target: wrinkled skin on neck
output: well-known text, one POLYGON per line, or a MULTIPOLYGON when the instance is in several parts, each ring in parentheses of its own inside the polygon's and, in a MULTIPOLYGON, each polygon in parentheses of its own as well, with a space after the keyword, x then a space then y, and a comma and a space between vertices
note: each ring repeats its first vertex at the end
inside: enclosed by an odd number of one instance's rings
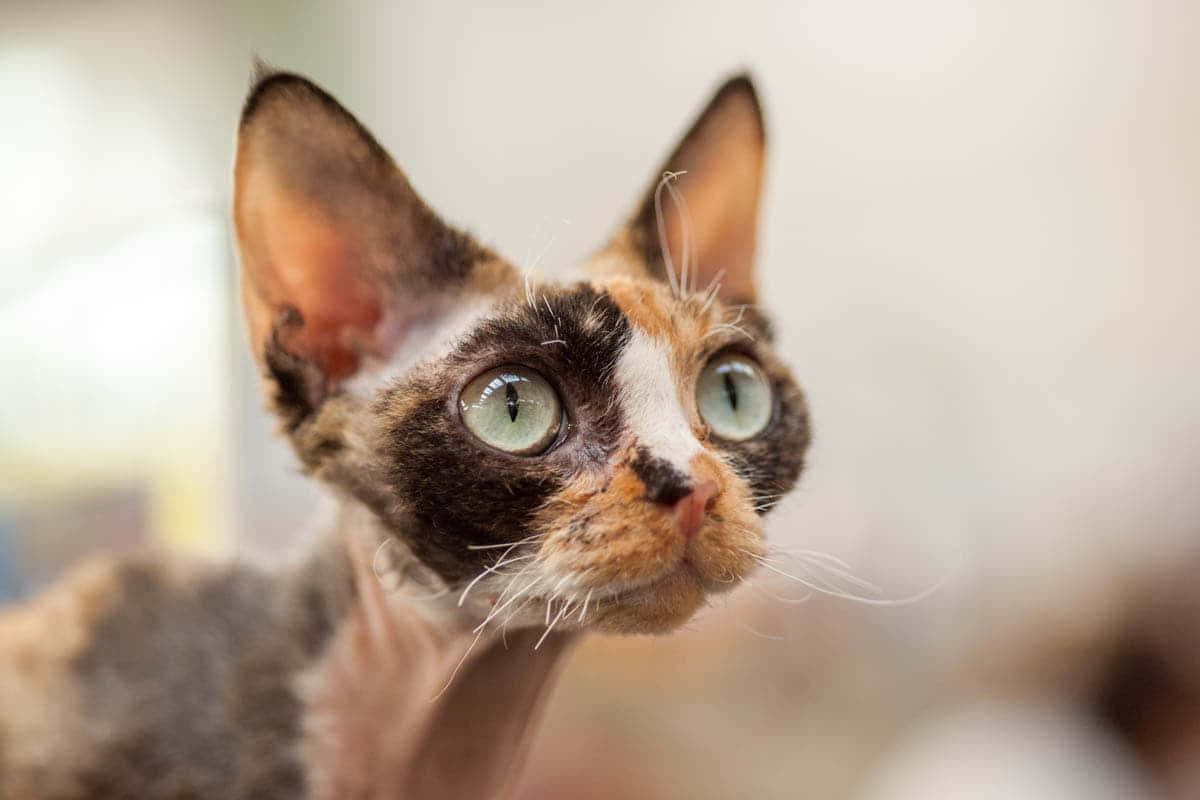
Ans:
POLYGON ((539 642, 541 631, 531 628, 514 631, 504 639, 492 629, 476 634, 467 618, 434 619, 412 599, 385 593, 373 571, 364 541, 350 534, 343 540, 353 567, 357 602, 334 637, 322 662, 300 680, 306 707, 302 743, 313 798, 472 797, 508 797, 525 761, 536 724, 575 635, 554 633, 539 642))

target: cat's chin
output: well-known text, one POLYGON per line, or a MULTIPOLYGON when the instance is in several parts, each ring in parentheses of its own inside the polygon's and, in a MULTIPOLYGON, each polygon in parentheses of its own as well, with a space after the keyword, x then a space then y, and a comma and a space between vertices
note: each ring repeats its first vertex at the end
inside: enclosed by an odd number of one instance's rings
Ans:
MULTIPOLYGON (((708 596, 731 589, 731 582, 712 581, 689 557, 683 557, 664 572, 644 583, 608 591, 593 589, 583 602, 579 597, 557 601, 536 594, 525 600, 518 609, 497 625, 497 629, 539 628, 544 627, 561 632, 584 630, 618 634, 658 634, 671 632, 685 623, 706 603, 708 596)), ((472 625, 489 622, 511 603, 492 598, 467 607, 473 609, 467 616, 472 625)))
POLYGON ((689 620, 705 602, 709 592, 692 563, 687 559, 683 559, 665 575, 643 586, 621 592, 603 602, 589 621, 587 627, 593 630, 612 633, 641 633, 650 634, 670 632, 689 620))

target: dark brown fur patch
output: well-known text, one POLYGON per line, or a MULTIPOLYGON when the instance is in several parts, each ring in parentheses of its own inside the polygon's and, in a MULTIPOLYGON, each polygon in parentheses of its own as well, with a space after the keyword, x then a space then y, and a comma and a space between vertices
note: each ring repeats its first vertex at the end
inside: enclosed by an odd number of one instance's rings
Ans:
POLYGON ((426 398, 389 424, 386 441, 387 477, 397 492, 399 503, 418 524, 400 527, 416 554, 450 581, 473 577, 496 555, 468 547, 518 540, 530 534, 534 514, 576 471, 603 468, 614 451, 621 425, 613 375, 619 355, 629 336, 629 325, 612 299, 587 284, 537 293, 534 301, 500 308, 495 316, 476 327, 436 369, 402 382, 377 405, 386 417, 392 407, 404 407, 399 395, 426 398), (490 448, 467 433, 458 416, 458 392, 468 380, 489 368, 512 362, 530 365, 554 382, 568 408, 568 433, 557 446, 538 458, 516 456, 490 448))
POLYGON ((265 346, 262 361, 270 390, 270 403, 273 410, 280 416, 284 433, 292 434, 305 421, 311 417, 324 399, 326 379, 316 364, 289 351, 284 344, 284 332, 289 329, 299 329, 303 327, 304 321, 299 311, 290 306, 284 306, 281 310, 265 346))
POLYGON ((651 502, 672 505, 692 490, 692 482, 688 475, 681 472, 669 462, 655 457, 646 448, 638 448, 630 466, 646 488, 645 498, 651 502))
MULTIPOLYGON (((336 548, 320 548, 298 569, 271 575, 248 567, 181 572, 149 560, 127 562, 112 569, 102 612, 90 617, 85 639, 53 667, 64 673, 64 685, 75 697, 72 720, 60 720, 59 736, 70 735, 69 750, 57 749, 55 763, 45 765, 55 777, 54 783, 35 778, 37 800, 83 800, 87 798, 228 798, 240 800, 296 799, 305 795, 304 769, 295 756, 299 733, 300 704, 292 685, 295 676, 319 656, 353 598, 348 569, 336 548)), ((22 775, 0 773, 0 796, 7 786, 13 798, 21 797, 22 775)), ((45 630, 47 641, 54 640, 54 630, 45 630)), ((37 703, 37 698, 22 697, 20 702, 37 703)))
POLYGON ((776 406, 773 417, 766 430, 752 439, 741 442, 720 442, 721 448, 732 455, 749 482, 759 514, 765 514, 781 500, 783 495, 794 487, 804 467, 805 458, 811 437, 807 407, 804 396, 786 368, 769 352, 761 347, 756 350, 756 358, 763 367, 772 384, 776 398, 776 406))

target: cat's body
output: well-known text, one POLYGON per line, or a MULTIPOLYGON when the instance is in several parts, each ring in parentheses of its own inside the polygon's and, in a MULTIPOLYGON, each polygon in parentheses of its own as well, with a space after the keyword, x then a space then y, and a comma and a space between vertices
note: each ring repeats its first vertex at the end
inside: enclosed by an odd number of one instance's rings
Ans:
POLYGON ((297 564, 266 570, 245 566, 208 567, 149 560, 89 565, 29 606, 0 616, 0 798, 285 798, 480 797, 501 794, 512 779, 547 687, 576 631, 663 632, 687 620, 709 595, 735 586, 763 557, 761 515, 792 487, 801 470, 809 432, 803 397, 770 347, 770 326, 756 306, 752 269, 764 136, 755 93, 745 78, 726 83, 664 167, 679 173, 657 181, 633 218, 586 266, 587 279, 560 285, 531 276, 437 219, 366 130, 325 93, 295 75, 267 74, 257 79, 240 123, 234 213, 243 267, 242 291, 251 343, 268 383, 271 401, 306 470, 332 487, 339 520, 297 564))
POLYGON ((523 750, 529 728, 572 635, 554 633, 534 651, 539 633, 530 628, 477 642, 470 629, 382 591, 357 532, 330 532, 304 561, 274 569, 177 563, 148 559, 84 564, 34 605, 0 617, 0 697, 4 702, 0 723, 0 798, 304 798, 470 797, 500 794, 523 750))
POLYGON ((4 701, 0 760, 6 797, 298 797, 304 784, 296 749, 278 745, 297 741, 302 722, 295 681, 318 657, 353 600, 351 584, 335 561, 269 574, 247 567, 179 567, 161 560, 87 564, 33 606, 0 619, 0 696, 4 701))

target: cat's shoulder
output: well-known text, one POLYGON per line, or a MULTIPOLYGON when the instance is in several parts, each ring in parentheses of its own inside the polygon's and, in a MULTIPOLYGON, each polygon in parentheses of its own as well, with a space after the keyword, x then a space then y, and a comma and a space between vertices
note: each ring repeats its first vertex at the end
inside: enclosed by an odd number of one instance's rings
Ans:
MULTIPOLYGON (((97 622, 105 617, 122 602, 126 582, 129 578, 129 562, 113 558, 93 558, 75 567, 64 577, 24 604, 0 610, 0 691, 4 686, 4 679, 23 678, 45 682, 88 648, 97 622)), ((159 569, 170 569, 164 564, 159 569)), ((146 567, 150 564, 142 559, 146 567)))
MULTIPOLYGON (((27 603, 0 613, 0 797, 164 796, 171 787, 261 786, 265 781, 295 787, 298 773, 292 759, 272 749, 248 759, 239 756, 250 742, 288 742, 295 736, 297 710, 290 686, 291 677, 325 637, 332 621, 322 594, 309 602, 316 580, 236 561, 208 562, 149 554, 85 562, 27 603), (172 763, 171 752, 207 753, 211 763, 172 763), (146 773, 145 764, 172 764, 163 775, 146 773), (282 609, 296 608, 291 618, 282 609)), ((227 796, 258 796, 249 790, 227 796)))
POLYGON ((57 776, 72 772, 62 766, 86 760, 81 747, 68 741, 65 731, 82 729, 84 696, 78 677, 77 664, 95 645, 101 624, 128 601, 128 585, 136 573, 162 572, 164 581, 173 568, 164 560, 138 559, 134 562, 112 558, 93 558, 75 567, 67 575, 25 603, 0 610, 0 786, 20 797, 24 790, 32 791, 35 781, 39 792, 52 788, 57 776))

